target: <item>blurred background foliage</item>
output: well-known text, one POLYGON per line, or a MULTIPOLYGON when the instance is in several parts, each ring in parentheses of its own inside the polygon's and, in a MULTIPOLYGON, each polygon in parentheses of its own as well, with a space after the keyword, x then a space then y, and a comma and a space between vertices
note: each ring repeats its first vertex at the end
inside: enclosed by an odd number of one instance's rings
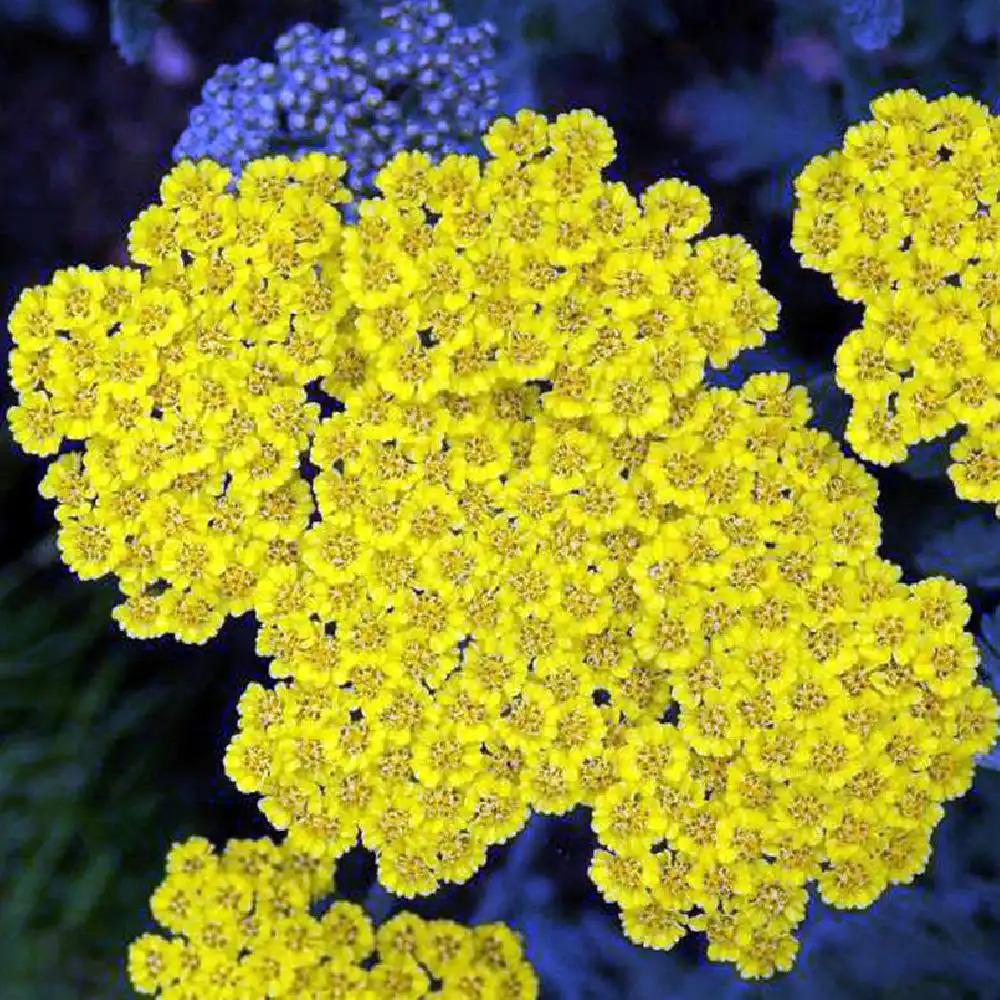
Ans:
MULTIPOLYGON (((235 699, 249 680, 266 677, 266 666, 254 657, 250 622, 235 622, 206 647, 127 640, 110 622, 111 584, 78 582, 57 560, 50 506, 36 495, 42 464, 18 454, 0 427, 0 999, 5 1000, 107 1000, 128 996, 121 974, 124 943, 146 925, 148 893, 160 877, 166 844, 198 831, 218 840, 266 832, 254 804, 238 795, 222 774, 221 754, 235 726, 235 699)), ((841 436, 847 407, 831 376, 833 348, 860 319, 860 310, 837 300, 825 277, 801 269, 790 249, 790 180, 810 157, 838 145, 843 128, 866 115, 869 97, 890 87, 914 86, 931 96, 955 89, 1000 107, 1000 2, 996 0, 549 0, 451 0, 457 22, 494 21, 503 110, 531 105, 548 112, 587 105, 607 116, 619 135, 620 155, 611 172, 637 189, 666 174, 688 178, 711 196, 715 231, 742 232, 762 254, 765 285, 782 301, 782 328, 764 350, 740 358, 720 380, 735 385, 752 372, 777 366, 810 386, 818 424, 841 436)), ((0 307, 5 315, 22 285, 46 281, 58 266, 120 262, 127 222, 152 198, 203 83, 221 63, 268 55, 277 36, 301 20, 326 28, 363 25, 374 7, 365 0, 0 0, 0 307)), ((651 1000, 655 998, 898 998, 910 1000, 992 1000, 1000 992, 1000 772, 986 767, 968 796, 948 807, 927 873, 860 913, 839 913, 815 904, 802 933, 804 951, 794 972, 766 986, 749 985, 706 961, 694 936, 666 955, 632 947, 584 875, 593 844, 586 813, 537 818, 466 886, 449 888, 414 908, 473 921, 507 920, 523 931, 549 1000, 651 1000)), ((907 579, 946 573, 968 586, 986 679, 1000 686, 1000 524, 989 507, 959 502, 942 474, 947 441, 918 448, 903 467, 878 473, 885 556, 901 564, 907 579)), ((374 884, 372 860, 358 849, 341 862, 341 891, 385 917, 401 904, 374 884)), ((1000 768, 1000 750, 984 763, 1000 768)))
POLYGON ((1000 62, 997 55, 1000 5, 991 0, 774 0, 770 51, 749 65, 707 69, 671 99, 672 120, 708 158, 706 166, 711 176, 726 182, 748 178, 754 183, 758 205, 763 211, 788 213, 791 207, 791 179, 811 156, 839 144, 839 136, 847 124, 866 117, 869 100, 879 92, 901 86, 916 86, 929 97, 952 91, 972 94, 992 105, 1000 94, 1000 62))

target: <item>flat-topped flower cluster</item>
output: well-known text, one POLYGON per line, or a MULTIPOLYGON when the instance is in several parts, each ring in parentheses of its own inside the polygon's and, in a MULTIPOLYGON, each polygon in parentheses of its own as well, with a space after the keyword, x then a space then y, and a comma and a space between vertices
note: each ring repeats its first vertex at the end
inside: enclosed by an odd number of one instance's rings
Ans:
MULTIPOLYGON (((240 731, 226 754, 226 770, 244 791, 263 793, 262 810, 297 843, 351 847, 358 836, 377 853, 382 884, 403 895, 433 892, 442 880, 465 881, 485 862, 487 847, 517 833, 533 810, 558 813, 586 803, 600 841, 590 873, 604 894, 622 907, 626 934, 649 947, 669 947, 690 927, 708 931, 712 957, 735 961, 747 975, 768 975, 791 964, 810 880, 832 905, 865 907, 892 882, 907 882, 924 867, 943 800, 968 790, 976 756, 994 740, 996 703, 975 681, 977 658, 962 587, 940 579, 904 586, 897 569, 879 558, 874 482, 822 432, 802 427, 809 413, 803 390, 789 390, 784 376, 759 376, 739 394, 725 389, 694 392, 691 408, 632 465, 612 509, 619 521, 526 517, 495 502, 489 521, 511 544, 504 582, 485 592, 472 581, 476 627, 455 666, 443 617, 432 632, 420 633, 422 594, 413 598, 415 621, 392 629, 355 599, 338 610, 335 636, 292 615, 268 622, 257 643, 281 683, 272 691, 253 684, 242 698, 240 731)), ((585 466, 587 482, 610 482, 604 460, 585 466)))
POLYGON ((839 294, 866 307, 862 327, 849 334, 836 353, 838 383, 853 397, 847 439, 860 456, 883 465, 905 460, 909 446, 937 438, 960 426, 966 430, 952 446, 949 475, 962 499, 1000 502, 1000 203, 1000 120, 978 101, 952 94, 930 102, 914 91, 896 91, 877 98, 870 106, 875 119, 848 129, 842 150, 813 159, 798 179, 793 244, 808 266, 832 275, 839 294))
MULTIPOLYGON (((207 161, 181 164, 162 183, 162 202, 143 212, 131 228, 130 252, 142 269, 72 269, 23 294, 11 318, 11 375, 21 399, 8 418, 15 437, 30 453, 54 454, 66 438, 86 445, 55 460, 42 490, 59 501, 60 543, 66 562, 85 579, 115 573, 128 599, 116 615, 130 633, 206 641, 226 617, 254 609, 264 621, 276 606, 322 614, 332 598, 354 604, 349 588, 369 590, 356 606, 403 620, 410 613, 391 594, 434 593, 442 579, 457 580, 460 557, 473 555, 497 583, 503 552, 489 553, 476 521, 501 494, 510 510, 522 494, 553 493, 561 516, 575 522, 614 500, 604 488, 585 491, 585 465, 606 466, 611 490, 626 489, 613 465, 635 455, 700 378, 706 360, 720 367, 774 324, 777 303, 758 286, 758 259, 742 240, 723 237, 688 243, 709 217, 706 200, 689 185, 667 181, 647 190, 641 206, 622 185, 602 182, 599 169, 613 158, 614 140, 604 123, 581 111, 548 123, 531 113, 496 125, 485 140, 497 155, 484 169, 475 157, 449 156, 435 167, 423 153, 400 153, 379 177, 386 197, 361 203, 358 225, 344 226, 336 207, 346 200, 340 161, 323 155, 255 161, 229 193, 229 172, 207 161), (315 385, 337 411, 324 416, 310 396, 315 385)), ((454 620, 442 648, 473 630, 454 620)))
POLYGON ((170 1000, 242 1000, 251 996, 300 1000, 419 1000, 428 996, 444 1000, 534 1000, 539 993, 536 975, 524 958, 519 937, 503 925, 493 924, 467 928, 447 920, 425 920, 409 912, 397 915, 376 928, 360 905, 334 900, 319 916, 313 910, 334 892, 332 860, 326 852, 302 853, 266 840, 231 840, 219 854, 201 837, 175 845, 167 857, 167 874, 151 899, 152 914, 167 933, 145 933, 129 947, 129 975, 137 991, 170 1000))
POLYGON ((127 599, 115 615, 130 633, 207 641, 227 617, 254 610, 277 687, 249 687, 225 768, 297 849, 343 854, 359 837, 378 854, 380 881, 398 894, 417 895, 472 877, 492 845, 516 834, 533 810, 557 813, 586 803, 601 843, 590 872, 636 942, 667 949, 690 927, 707 931, 711 955, 757 977, 790 967, 811 881, 833 905, 862 906, 923 868, 942 801, 968 789, 975 759, 995 738, 996 701, 974 682, 977 658, 962 587, 937 579, 908 587, 880 557, 875 481, 809 422, 809 399, 782 374, 756 375, 738 391, 704 386, 705 365, 721 367, 776 326, 777 302, 759 285, 759 259, 739 237, 694 238, 709 220, 705 196, 680 180, 659 181, 638 197, 601 177, 616 148, 608 125, 587 111, 547 119, 527 111, 495 123, 483 139, 491 159, 399 153, 377 177, 382 197, 360 203, 355 223, 340 219, 342 163, 321 155, 250 163, 232 194, 227 172, 212 163, 182 163, 132 229, 132 254, 143 270, 71 271, 24 295, 13 318, 15 383, 22 396, 10 424, 26 450, 53 455, 67 437, 85 446, 56 459, 42 486, 58 503, 63 558, 82 576, 117 575, 127 599))

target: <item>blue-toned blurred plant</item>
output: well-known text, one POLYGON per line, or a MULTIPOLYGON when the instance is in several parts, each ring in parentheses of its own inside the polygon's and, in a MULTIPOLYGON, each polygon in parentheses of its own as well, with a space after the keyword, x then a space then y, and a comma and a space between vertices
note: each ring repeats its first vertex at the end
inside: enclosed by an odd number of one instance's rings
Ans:
MULTIPOLYGON (((66 36, 79 37, 89 34, 93 29, 95 21, 93 10, 87 0, 0 0, 0 19, 46 27, 66 36)), ((158 12, 161 0, 110 0, 109 14, 111 38, 123 58, 130 63, 139 62, 149 54, 156 30, 160 23, 158 12)))
POLYGON ((189 124, 174 148, 174 159, 212 158, 238 174, 249 161, 267 154, 321 151, 341 157, 348 164, 348 184, 359 194, 371 193, 374 174, 393 154, 408 148, 443 154, 479 149, 479 136, 496 109, 498 80, 493 68, 495 27, 487 21, 460 28, 437 0, 404 0, 379 10, 381 32, 363 42, 341 27, 326 31, 310 24, 299 24, 275 41, 276 62, 248 59, 236 65, 222 65, 203 87, 202 103, 192 110, 189 124))
POLYGON ((993 0, 929 0, 905 4, 899 0, 775 0, 772 51, 761 70, 738 70, 725 78, 706 73, 672 99, 672 119, 705 154, 708 171, 724 183, 744 179, 755 183, 759 206, 766 212, 786 212, 791 206, 793 177, 811 157, 836 144, 830 140, 863 114, 869 101, 880 92, 918 80, 924 93, 973 92, 990 104, 1000 96, 1000 75, 997 70, 996 47, 1000 32, 1000 6, 993 0))
POLYGON ((0 21, 6 20, 18 24, 30 24, 37 27, 46 27, 60 34, 72 37, 82 36, 90 32, 93 26, 93 14, 86 0, 0 0, 0 21))
MULTIPOLYGON (((659 34, 669 33, 675 25, 672 0, 575 0, 571 4, 561 0, 451 0, 450 9, 459 17, 469 20, 486 19, 497 26, 499 52, 496 66, 500 81, 501 111, 512 114, 521 107, 537 107, 541 102, 539 90, 541 69, 563 56, 591 55, 614 63, 622 54, 624 25, 629 20, 659 34)), ((363 6, 367 0, 350 0, 353 8, 363 6)))
POLYGON ((139 63, 151 52, 156 31, 160 24, 158 10, 161 0, 110 0, 110 18, 111 38, 124 60, 130 63, 139 63))

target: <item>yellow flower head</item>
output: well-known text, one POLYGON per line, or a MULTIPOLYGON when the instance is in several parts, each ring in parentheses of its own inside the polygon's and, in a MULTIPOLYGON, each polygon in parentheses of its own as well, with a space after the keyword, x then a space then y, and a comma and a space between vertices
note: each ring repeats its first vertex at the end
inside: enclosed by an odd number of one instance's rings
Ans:
POLYGON ((317 917, 315 907, 333 893, 333 860, 327 853, 305 853, 267 841, 230 841, 218 855, 205 840, 194 838, 173 848, 167 860, 167 877, 151 897, 152 914, 169 934, 145 933, 129 946, 128 974, 139 993, 168 997, 195 994, 225 1000, 253 997, 290 998, 321 996, 335 1000, 417 1000, 429 996, 504 997, 513 1000, 534 1000, 538 993, 537 977, 523 955, 519 937, 500 924, 466 928, 449 921, 429 921, 403 912, 376 929, 359 905, 335 900, 317 917), (460 992, 467 980, 479 983, 481 992, 460 992))
MULTIPOLYGON (((16 439, 30 452, 57 455, 63 441, 79 441, 93 495, 59 512, 62 557, 81 577, 117 576, 126 598, 114 617, 132 635, 172 634, 203 643, 231 616, 254 610, 266 622, 277 608, 313 615, 334 613, 323 588, 393 572, 350 609, 377 617, 391 633, 407 625, 393 596, 413 587, 438 597, 448 630, 434 640, 443 650, 471 631, 466 603, 504 577, 521 539, 485 536, 526 485, 564 498, 550 525, 581 516, 565 495, 582 487, 588 468, 607 462, 607 448, 656 433, 699 381, 705 363, 721 366, 775 325, 777 303, 760 288, 758 259, 742 241, 724 237, 688 243, 707 219, 707 203, 697 190, 678 182, 649 189, 642 207, 623 186, 601 180, 616 145, 607 122, 587 110, 546 118, 526 110, 494 124, 484 139, 494 157, 483 170, 476 158, 401 152, 378 175, 382 197, 361 204, 356 225, 341 221, 343 163, 320 154, 250 163, 233 192, 229 172, 208 160, 181 163, 161 182, 161 201, 141 213, 130 229, 133 269, 68 268, 44 287, 25 290, 11 316, 11 375, 20 396, 8 419, 16 439), (455 592, 448 572, 458 559, 475 561, 473 575, 455 592)), ((604 524, 625 522, 608 510, 604 524)))
POLYGON ((11 314, 10 328, 16 344, 9 363, 20 399, 7 416, 15 437, 27 451, 52 456, 66 440, 83 442, 83 470, 90 488, 86 501, 58 496, 59 544, 66 563, 84 579, 114 573, 127 598, 114 615, 131 635, 175 634, 189 642, 204 642, 218 631, 227 615, 249 611, 282 571, 299 563, 298 543, 315 505, 298 463, 318 423, 319 406, 307 399, 306 384, 333 371, 333 345, 347 309, 340 271, 339 160, 309 156, 296 163, 279 158, 248 169, 237 195, 228 192, 229 173, 210 161, 180 163, 161 183, 162 203, 143 211, 130 230, 130 249, 138 268, 92 271, 84 266, 60 271, 46 287, 25 290, 11 314))
MULTIPOLYGON (((915 595, 879 557, 875 482, 822 432, 808 429, 809 398, 780 374, 756 375, 739 392, 704 387, 704 365, 721 367, 776 326, 777 302, 759 285, 759 260, 744 240, 723 236, 691 241, 709 219, 707 200, 689 184, 662 180, 638 198, 600 175, 614 148, 606 123, 584 111, 554 121, 526 111, 487 133, 488 163, 401 153, 379 176, 383 196, 361 204, 351 225, 338 216, 340 163, 276 157, 251 164, 231 196, 208 167, 164 187, 179 207, 153 206, 133 227, 139 279, 93 311, 94 279, 84 272, 25 296, 13 315, 22 401, 9 418, 17 439, 45 455, 73 436, 86 442, 81 466, 60 458, 44 489, 59 501, 63 555, 79 575, 117 574, 129 599, 115 613, 131 633, 205 641, 228 615, 253 610, 277 686, 246 691, 225 769, 299 852, 336 857, 361 840, 377 853, 381 882, 408 897, 472 877, 492 845, 514 836, 531 814, 589 805, 601 846, 593 878, 622 908, 626 934, 653 947, 670 947, 687 926, 706 929, 714 957, 736 962, 746 975, 768 975, 792 962, 805 884, 823 874, 830 898, 850 906, 919 870, 919 850, 882 854, 886 834, 930 833, 943 799, 962 793, 995 731, 995 702, 972 682, 960 595, 930 588, 915 595), (875 796, 887 804, 877 825, 863 814, 875 796)), ((868 129, 832 169, 813 170, 806 188, 844 199, 862 162, 887 172, 894 146, 868 129)), ((161 923, 195 934, 200 909, 173 883, 154 902, 161 923)), ((406 994, 426 975, 406 960, 365 979, 368 988, 406 994)), ((284 982, 296 965, 262 948, 244 974, 284 982)), ((855 282, 878 265, 877 237, 861 236, 855 282)), ((908 316, 884 310, 879 320, 905 340, 908 316)), ((479 973, 461 973, 454 994, 473 997, 479 973)), ((936 397, 912 401, 932 422, 936 397)), ((338 989, 364 996, 347 972, 338 989)))
POLYGON ((798 201, 793 227, 793 244, 807 266, 830 274, 841 296, 865 305, 864 325, 847 336, 837 353, 837 381, 853 400, 846 438, 860 456, 883 466, 904 461, 912 444, 936 439, 961 426, 966 432, 952 446, 949 474, 960 498, 1000 502, 1000 450, 992 432, 1000 410, 1000 278, 995 247, 1000 233, 998 120, 983 104, 952 94, 930 102, 913 90, 886 93, 871 103, 874 119, 848 130, 843 150, 811 160, 796 182, 798 201))
MULTIPOLYGON (((670 948, 688 927, 707 930, 716 958, 734 962, 750 977, 791 967, 808 884, 820 877, 824 897, 841 906, 867 905, 891 883, 909 881, 926 864, 926 852, 885 845, 931 835, 943 801, 967 790, 974 756, 988 748, 996 732, 996 701, 977 682, 963 589, 940 579, 904 586, 896 568, 880 559, 875 482, 823 432, 808 428, 808 398, 783 375, 759 375, 738 391, 697 388, 654 435, 603 439, 578 418, 559 423, 536 411, 528 465, 508 472, 509 493, 469 480, 453 503, 444 474, 425 493, 402 550, 379 547, 386 534, 398 540, 405 505, 389 492, 371 514, 381 526, 361 543, 345 545, 341 519, 315 571, 337 581, 321 588, 323 610, 311 618, 279 613, 260 632, 257 651, 273 657, 274 689, 251 686, 240 705, 240 730, 227 751, 226 770, 243 791, 261 793, 264 813, 296 843, 347 850, 358 838, 377 853, 381 883, 403 896, 431 893, 444 881, 464 881, 484 863, 487 848, 516 834, 532 811, 559 813, 589 805, 600 844, 590 873, 603 893, 622 908, 625 934, 650 947, 670 948)), ((483 436, 475 411, 460 408, 464 420, 483 436)))

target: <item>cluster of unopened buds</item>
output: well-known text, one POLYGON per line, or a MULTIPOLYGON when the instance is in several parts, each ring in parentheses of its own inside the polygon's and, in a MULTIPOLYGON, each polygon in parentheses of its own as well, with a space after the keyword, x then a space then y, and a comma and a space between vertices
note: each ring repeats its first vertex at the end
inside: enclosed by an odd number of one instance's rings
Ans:
POLYGON ((977 681, 964 588, 940 579, 907 586, 880 556, 875 481, 810 421, 809 397, 783 374, 755 375, 739 391, 706 387, 705 366, 721 368, 777 325, 777 302, 759 285, 760 261, 746 242, 731 235, 694 239, 709 220, 708 200, 688 183, 663 179, 637 197, 601 176, 616 150, 608 124, 588 111, 547 119, 528 111, 494 123, 482 140, 491 158, 400 152, 377 175, 380 196, 357 204, 356 222, 342 221, 344 163, 323 154, 251 162, 232 191, 229 172, 212 162, 182 163, 131 229, 131 252, 141 269, 71 270, 23 296, 12 319, 12 372, 22 400, 9 417, 17 441, 34 454, 55 454, 67 437, 85 445, 54 460, 42 490, 56 500, 63 557, 82 577, 115 574, 127 598, 114 614, 130 634, 207 641, 229 616, 253 610, 277 686, 248 688, 225 769, 298 851, 340 856, 361 838, 378 856, 380 882, 408 897, 472 877, 491 846, 516 834, 533 810, 557 814, 585 803, 600 841, 590 875, 621 911, 627 936, 653 948, 669 948, 690 928, 706 932, 710 955, 757 977, 791 967, 811 882, 833 906, 860 907, 923 870, 943 800, 962 794, 996 731, 996 701, 977 681))
POLYGON ((930 102, 914 91, 898 91, 879 97, 870 105, 875 119, 849 128, 842 150, 812 160, 798 180, 793 243, 806 265, 831 274, 841 296, 864 305, 864 323, 844 340, 836 355, 837 380, 853 399, 846 439, 860 456, 883 465, 904 461, 911 445, 937 439, 960 427, 965 431, 952 445, 949 475, 960 498, 1000 504, 1000 180, 1000 119, 972 98, 949 95, 930 102))
POLYGON ((459 27, 438 0, 402 0, 379 8, 380 33, 370 39, 355 38, 343 26, 325 31, 309 23, 297 24, 275 41, 275 62, 251 58, 234 65, 222 65, 204 85, 201 103, 192 110, 189 123, 174 148, 174 160, 210 158, 237 173, 251 160, 281 152, 296 157, 312 151, 323 151, 345 160, 352 191, 371 194, 374 175, 393 154, 405 149, 419 149, 438 154, 473 151, 499 103, 498 80, 493 68, 495 28, 489 21, 459 27))

